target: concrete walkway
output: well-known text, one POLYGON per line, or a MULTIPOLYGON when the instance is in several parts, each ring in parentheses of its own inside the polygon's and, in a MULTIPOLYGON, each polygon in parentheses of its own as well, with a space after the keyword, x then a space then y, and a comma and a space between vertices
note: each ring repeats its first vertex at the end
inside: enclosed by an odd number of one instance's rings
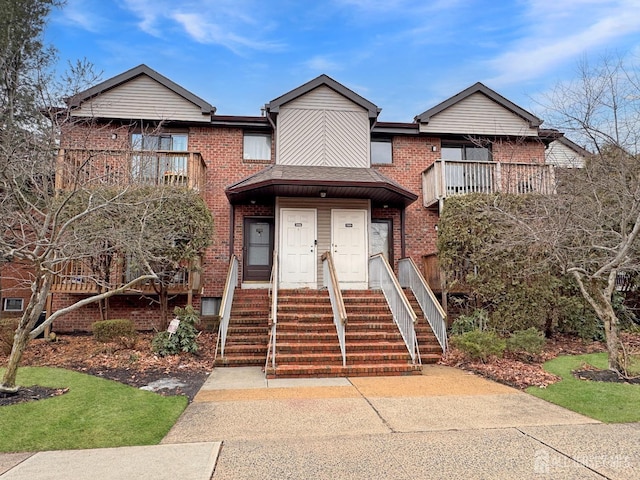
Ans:
POLYGON ((481 479, 635 479, 640 478, 640 424, 605 425, 505 386, 447 367, 424 366, 423 376, 284 380, 265 380, 260 368, 216 368, 160 446, 27 454, 0 454, 0 479, 109 479, 113 478, 250 479, 274 478, 307 479, 414 479, 418 478, 481 479))

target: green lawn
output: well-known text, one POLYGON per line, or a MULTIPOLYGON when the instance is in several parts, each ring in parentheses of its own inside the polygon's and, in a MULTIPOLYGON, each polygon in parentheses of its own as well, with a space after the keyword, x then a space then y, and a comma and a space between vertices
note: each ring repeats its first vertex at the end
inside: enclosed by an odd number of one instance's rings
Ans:
POLYGON ((60 388, 68 386, 69 392, 58 397, 8 406, 0 407, 0 452, 56 450, 157 444, 169 430, 186 407, 188 399, 183 396, 165 397, 115 382, 63 369, 36 367, 24 367, 19 369, 17 383, 24 386, 35 385, 60 388))
POLYGON ((640 422, 640 385, 588 381, 576 379, 571 372, 586 363, 598 368, 607 368, 607 356, 602 353, 575 356, 562 356, 545 363, 544 369, 561 377, 563 380, 544 389, 530 386, 526 391, 535 396, 600 421, 608 423, 635 422, 640 422))

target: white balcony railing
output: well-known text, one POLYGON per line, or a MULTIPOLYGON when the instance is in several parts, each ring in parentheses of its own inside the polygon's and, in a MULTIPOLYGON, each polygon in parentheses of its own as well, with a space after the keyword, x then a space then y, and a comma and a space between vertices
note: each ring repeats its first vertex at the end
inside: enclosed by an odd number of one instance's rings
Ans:
POLYGON ((553 166, 540 164, 467 161, 452 161, 438 160, 422 173, 424 206, 428 207, 447 197, 475 193, 506 193, 521 194, 530 193, 551 194, 555 192, 555 174, 553 166))

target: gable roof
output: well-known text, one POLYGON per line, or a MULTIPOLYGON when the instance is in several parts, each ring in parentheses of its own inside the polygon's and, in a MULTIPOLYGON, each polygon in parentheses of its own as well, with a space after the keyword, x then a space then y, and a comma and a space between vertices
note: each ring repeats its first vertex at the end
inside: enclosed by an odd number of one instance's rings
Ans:
POLYGON ((272 113, 278 113, 281 106, 309 92, 322 85, 326 86, 358 105, 367 110, 369 118, 376 119, 381 109, 377 106, 346 87, 325 74, 322 74, 314 79, 279 97, 266 104, 266 109, 272 113))
POLYGON ((200 108, 203 114, 210 114, 215 113, 215 107, 149 67, 144 64, 140 65, 107 80, 73 96, 67 102, 69 107, 74 108, 78 107, 84 102, 103 93, 119 86, 140 76, 145 75, 200 108))
POLYGON ((538 127, 544 122, 534 115, 515 104, 480 82, 478 82, 473 85, 415 117, 415 121, 422 123, 428 123, 432 117, 436 115, 476 93, 481 93, 504 108, 527 121, 528 121, 531 127, 538 127))

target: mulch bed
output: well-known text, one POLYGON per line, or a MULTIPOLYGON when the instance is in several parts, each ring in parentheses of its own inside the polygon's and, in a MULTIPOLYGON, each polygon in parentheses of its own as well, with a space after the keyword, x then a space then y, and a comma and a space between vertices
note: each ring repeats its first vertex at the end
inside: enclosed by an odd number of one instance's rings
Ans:
POLYGON ((59 396, 68 392, 68 389, 64 388, 50 388, 38 386, 21 387, 16 394, 11 394, 0 392, 0 406, 13 405, 20 403, 39 400, 59 396))
POLYGON ((603 382, 623 383, 640 385, 640 377, 633 377, 627 378, 618 374, 611 370, 601 370, 585 364, 580 370, 576 370, 572 372, 575 377, 581 380, 585 380, 603 382))
MULTIPOLYGON (((140 334, 133 348, 126 348, 117 344, 96 342, 91 335, 60 335, 57 341, 50 342, 43 339, 32 340, 25 351, 21 366, 43 366, 64 368, 112 380, 138 388, 158 380, 172 378, 185 386, 156 390, 160 395, 186 395, 191 402, 213 368, 216 338, 216 333, 202 332, 198 338, 199 351, 195 354, 184 354, 161 357, 152 352, 150 346, 153 335, 149 333, 140 334)), ((64 393, 64 389, 48 389, 41 387, 20 388, 18 395, 0 394, 0 406, 47 398, 64 393)), ((7 357, 0 355, 0 365, 6 365, 7 357)))
MULTIPOLYGON (((507 353, 504 358, 491 358, 486 362, 470 360, 460 351, 452 347, 440 363, 461 368, 510 386, 520 389, 525 389, 531 386, 545 387, 562 379, 544 370, 541 364, 560 355, 577 355, 602 352, 606 352, 606 345, 601 342, 586 342, 575 337, 563 335, 558 335, 548 340, 543 353, 538 356, 524 359, 512 354, 507 353)), ((633 351, 640 351, 640 334, 622 334, 621 336, 626 345, 633 351)), ((602 378, 608 375, 603 374, 602 378)))

